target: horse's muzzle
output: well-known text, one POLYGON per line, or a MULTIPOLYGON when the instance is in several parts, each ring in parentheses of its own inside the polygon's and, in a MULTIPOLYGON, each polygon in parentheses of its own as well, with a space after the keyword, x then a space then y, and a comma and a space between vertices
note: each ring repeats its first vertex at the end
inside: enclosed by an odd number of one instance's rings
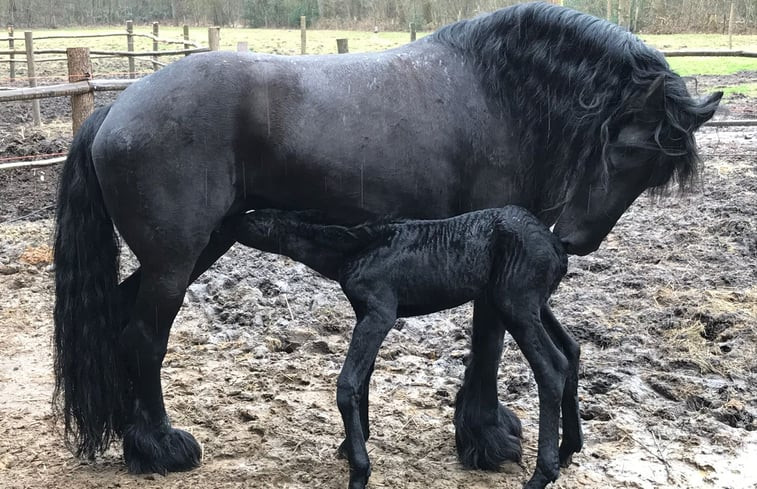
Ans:
POLYGON ((574 235, 570 235, 560 240, 566 252, 570 255, 584 256, 596 251, 599 247, 601 240, 595 243, 584 240, 576 239, 574 235))

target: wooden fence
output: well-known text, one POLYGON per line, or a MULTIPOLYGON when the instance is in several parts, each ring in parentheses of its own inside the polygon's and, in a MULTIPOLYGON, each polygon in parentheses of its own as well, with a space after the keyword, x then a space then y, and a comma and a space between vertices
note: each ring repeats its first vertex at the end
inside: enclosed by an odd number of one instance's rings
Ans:
MULTIPOLYGON (((24 31, 24 38, 16 37, 13 26, 8 27, 8 37, 0 38, 0 42, 8 41, 9 50, 0 50, 0 56, 7 55, 8 59, 0 59, 0 63, 8 63, 11 84, 16 80, 16 63, 26 63, 28 86, 33 89, 37 86, 36 67, 38 63, 66 61, 71 62, 66 49, 34 49, 34 40, 67 39, 74 39, 121 36, 126 38, 126 51, 100 50, 90 50, 88 59, 103 58, 126 57, 128 61, 128 74, 131 79, 136 78, 135 60, 149 61, 155 71, 166 64, 158 60, 159 56, 189 54, 206 51, 218 48, 219 27, 212 27, 208 29, 209 47, 204 47, 189 39, 189 28, 185 25, 183 29, 183 39, 179 40, 159 38, 159 24, 153 21, 151 34, 134 33, 133 21, 127 21, 125 31, 119 32, 92 34, 59 34, 33 37, 33 31, 24 31), (134 51, 134 37, 153 39, 153 51, 134 51), (184 49, 166 50, 159 50, 160 43, 169 44, 181 44, 184 49), (24 50, 17 49, 17 41, 23 42, 24 50), (66 57, 37 57, 41 55, 62 55, 66 57), (21 55, 22 59, 16 57, 21 55)), ((32 97, 32 118, 35 125, 41 125, 41 118, 38 97, 32 97)), ((38 92, 32 91, 25 94, 30 96, 38 92)))
POLYGON ((91 59, 122 57, 128 58, 130 78, 135 78, 136 74, 133 60, 140 60, 152 63, 154 71, 164 64, 157 61, 159 56, 176 55, 207 51, 211 49, 213 44, 210 40, 214 33, 217 40, 218 27, 209 27, 209 47, 205 47, 189 39, 189 26, 183 26, 183 39, 169 39, 159 37, 159 23, 153 21, 151 34, 134 32, 133 21, 127 21, 125 30, 120 32, 84 34, 61 34, 38 36, 34 36, 32 31, 24 31, 24 37, 16 37, 13 26, 8 27, 8 37, 0 38, 0 42, 8 42, 9 50, 0 50, 0 55, 7 55, 8 59, 0 59, 0 63, 9 63, 10 78, 12 82, 16 77, 15 67, 17 63, 28 62, 29 52, 33 54, 35 63, 40 63, 58 61, 66 61, 67 57, 55 57, 37 58, 38 55, 66 55, 66 49, 51 49, 35 50, 33 46, 34 41, 57 39, 77 39, 111 37, 126 37, 126 50, 90 50, 91 59), (134 50, 134 40, 138 37, 153 40, 153 50, 138 52, 134 50), (184 48, 175 50, 159 50, 160 43, 165 44, 180 44, 184 48), (23 50, 15 48, 20 40, 25 45, 23 50), (26 57, 26 59, 17 59, 16 56, 26 57))

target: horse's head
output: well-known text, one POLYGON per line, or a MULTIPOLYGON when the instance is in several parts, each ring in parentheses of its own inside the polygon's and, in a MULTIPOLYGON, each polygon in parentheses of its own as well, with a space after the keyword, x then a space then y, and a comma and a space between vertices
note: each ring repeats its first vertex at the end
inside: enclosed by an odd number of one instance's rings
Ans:
POLYGON ((717 92, 700 102, 694 101, 687 93, 680 79, 659 76, 646 91, 628 98, 623 109, 602 126, 603 164, 586 170, 581 182, 575 187, 555 226, 555 231, 571 254, 584 255, 595 251, 623 213, 645 189, 659 190, 676 180, 683 188, 698 175, 698 159, 693 132, 713 116, 723 92, 717 92))

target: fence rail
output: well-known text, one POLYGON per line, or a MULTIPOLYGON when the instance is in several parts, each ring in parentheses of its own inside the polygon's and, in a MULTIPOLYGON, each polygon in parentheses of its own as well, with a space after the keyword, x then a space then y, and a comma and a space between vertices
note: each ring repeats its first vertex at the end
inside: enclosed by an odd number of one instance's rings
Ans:
MULTIPOLYGON (((90 53, 94 54, 123 57, 156 56, 190 54, 209 51, 210 49, 206 47, 198 47, 188 49, 170 50, 138 51, 140 52, 130 51, 91 50, 90 53)), ((67 49, 42 49, 33 51, 36 54, 65 54, 67 49)), ((11 51, 0 51, 0 55, 17 54, 25 54, 25 51, 19 50, 11 51)), ((34 60, 38 62, 41 60, 34 60)))
POLYGON ((83 81, 38 87, 22 88, 0 91, 0 102, 21 101, 35 100, 47 98, 76 95, 90 92, 107 91, 116 91, 123 90, 137 80, 131 79, 106 79, 94 80, 83 81))
POLYGON ((753 58, 757 57, 757 51, 731 50, 662 50, 661 53, 667 57, 749 57, 753 58))
POLYGON ((44 40, 110 37, 124 37, 126 41, 126 50, 91 50, 92 57, 126 57, 128 61, 130 78, 136 78, 135 60, 144 61, 147 56, 155 71, 166 64, 158 60, 159 56, 187 55, 212 50, 214 41, 218 39, 218 27, 212 27, 208 30, 209 48, 189 39, 189 27, 185 25, 183 29, 183 39, 162 38, 159 34, 159 26, 157 22, 152 23, 152 33, 134 33, 133 21, 126 21, 126 30, 119 32, 113 32, 82 34, 58 34, 34 36, 32 31, 24 31, 24 37, 15 36, 13 26, 9 26, 7 37, 0 38, 0 42, 8 42, 8 49, 0 50, 0 56, 8 56, 4 59, 0 59, 0 63, 9 64, 10 78, 11 83, 16 80, 16 67, 18 63, 25 63, 30 74, 34 63, 62 61, 66 59, 58 57, 35 59, 35 55, 56 55, 65 54, 65 49, 34 49, 33 45, 34 41, 44 40), (152 39, 153 43, 151 51, 134 51, 134 38, 152 39), (184 49, 159 50, 159 43, 181 45, 184 49), (18 42, 25 44, 23 49, 18 49, 18 42))

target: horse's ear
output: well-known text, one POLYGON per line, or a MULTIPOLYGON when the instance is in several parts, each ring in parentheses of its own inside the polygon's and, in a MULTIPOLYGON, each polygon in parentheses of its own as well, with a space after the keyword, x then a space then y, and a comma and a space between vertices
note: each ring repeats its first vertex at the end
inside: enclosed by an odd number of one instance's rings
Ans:
POLYGON ((723 95, 723 91, 719 91, 712 94, 703 101, 697 108, 695 115, 695 124, 694 129, 699 127, 713 117, 714 114, 723 95))

